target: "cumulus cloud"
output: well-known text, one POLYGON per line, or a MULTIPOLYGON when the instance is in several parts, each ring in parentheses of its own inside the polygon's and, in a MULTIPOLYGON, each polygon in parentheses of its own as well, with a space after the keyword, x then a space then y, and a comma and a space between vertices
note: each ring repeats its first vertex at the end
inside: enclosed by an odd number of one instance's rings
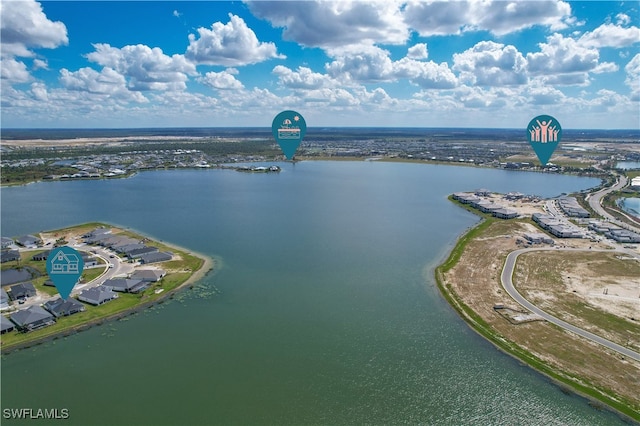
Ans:
POLYGON ((428 57, 428 52, 426 43, 419 43, 409 48, 407 54, 407 58, 412 59, 427 59, 428 57))
POLYGON ((55 48, 59 46, 68 44, 67 30, 65 25, 61 22, 50 21, 44 13, 41 4, 31 0, 27 1, 5 1, 0 4, 0 37, 2 41, 2 56, 8 56, 29 57, 33 55, 29 48, 55 48))
POLYGON ((21 83, 28 82, 31 78, 26 66, 23 62, 15 60, 14 58, 4 58, 0 61, 1 77, 2 79, 10 83, 21 83))
POLYGON ((87 92, 91 94, 104 95, 114 99, 142 103, 148 101, 141 93, 129 90, 124 76, 112 68, 106 67, 99 72, 89 67, 85 67, 73 72, 63 68, 60 72, 59 81, 65 89, 73 91, 87 92))
POLYGON ((570 5, 563 1, 499 1, 469 0, 467 1, 437 1, 433 2, 415 1, 408 2, 404 11, 405 21, 422 36, 457 34, 468 31, 486 30, 498 35, 502 35, 539 25, 555 30, 566 28, 568 23, 573 22, 570 5))
POLYGON ((628 15, 623 13, 620 13, 616 15, 616 21, 618 25, 627 25, 630 23, 631 19, 628 15))
POLYGON ((468 84, 483 86, 504 86, 525 84, 528 80, 526 69, 526 59, 514 46, 497 43, 490 41, 483 41, 478 43, 473 47, 461 53, 452 55, 454 64, 452 68, 460 73, 460 79, 468 84))
POLYGON ((196 63, 201 64, 231 66, 239 66, 258 63, 274 58, 282 59, 286 57, 278 54, 275 44, 270 42, 260 42, 253 31, 248 27, 243 19, 233 14, 229 14, 230 20, 226 25, 219 22, 212 24, 211 29, 203 28, 198 28, 199 39, 193 34, 189 34, 189 45, 185 54, 188 59, 196 63))
POLYGON ((329 51, 336 59, 325 66, 328 75, 346 82, 392 82, 404 78, 424 88, 446 89, 456 86, 457 80, 446 63, 437 64, 432 61, 419 61, 406 57, 396 61, 392 61, 389 56, 389 52, 374 46, 366 47, 362 46, 334 49, 329 51))
POLYGON ((35 82, 31 84, 31 87, 30 91, 32 95, 36 100, 44 102, 48 101, 48 94, 46 86, 43 83, 39 82, 35 82))
POLYGON ((293 89, 302 89, 311 90, 335 86, 335 84, 331 78, 324 74, 313 72, 310 68, 301 66, 295 71, 281 65, 277 65, 273 70, 273 74, 277 75, 280 84, 285 87, 293 89))
POLYGON ((527 99, 527 104, 540 105, 557 105, 564 101, 566 97, 563 92, 553 87, 547 86, 537 86, 535 85, 527 88, 525 95, 527 99))
POLYGON ((267 20, 274 26, 284 28, 283 37, 309 47, 333 48, 343 46, 358 44, 368 45, 377 43, 384 44, 403 44, 408 38, 410 33, 402 13, 402 2, 398 0, 346 0, 342 1, 326 0, 287 2, 275 1, 253 1, 247 2, 252 13, 259 18, 267 20))
POLYGON ((210 87, 221 90, 238 90, 244 88, 243 84, 233 76, 238 74, 238 69, 230 68, 221 72, 209 72, 205 74, 205 76, 199 78, 198 81, 203 84, 210 87))
POLYGON ((577 42, 582 46, 599 48, 606 47, 623 48, 640 42, 640 28, 634 26, 626 28, 612 24, 604 24, 594 30, 594 31, 585 33, 577 42))
POLYGON ((547 42, 539 44, 540 52, 531 53, 527 54, 528 70, 535 75, 543 75, 547 77, 549 83, 561 84, 565 81, 569 84, 588 84, 588 72, 607 72, 614 71, 618 68, 613 64, 599 62, 599 51, 592 47, 586 47, 581 43, 571 38, 566 38, 559 34, 554 34, 547 38, 547 42))
POLYGON ((640 101, 640 54, 636 54, 629 62, 625 67, 626 77, 625 84, 630 87, 631 91, 631 100, 636 101, 640 101))
POLYGON ((45 70, 49 69, 48 66, 48 62, 45 60, 38 59, 34 59, 33 62, 33 68, 34 70, 41 69, 45 69, 45 70))
POLYGON ((88 54, 87 58, 91 61, 106 67, 111 68, 129 79, 128 85, 131 90, 185 90, 188 75, 196 75, 195 65, 185 59, 183 55, 175 54, 171 56, 165 55, 160 48, 151 48, 145 45, 130 45, 120 48, 113 47, 108 44, 94 44, 95 51, 88 54))

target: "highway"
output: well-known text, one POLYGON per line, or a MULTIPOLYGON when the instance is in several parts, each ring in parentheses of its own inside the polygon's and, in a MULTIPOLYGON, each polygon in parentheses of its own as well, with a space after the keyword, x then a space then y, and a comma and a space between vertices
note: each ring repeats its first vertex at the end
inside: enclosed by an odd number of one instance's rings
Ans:
MULTIPOLYGON (((558 251, 561 249, 547 248, 526 248, 513 251, 508 255, 503 268, 501 276, 501 282, 503 287, 514 300, 525 308, 538 315, 547 321, 556 325, 566 330, 588 339, 619 353, 624 356, 640 362, 640 353, 634 351, 568 323, 560 319, 549 314, 531 303, 527 300, 516 290, 512 281, 513 273, 518 256, 523 253, 535 251, 558 251)), ((615 251, 626 252, 621 250, 591 249, 577 249, 565 248, 564 251, 585 251, 590 252, 597 251, 610 253, 615 251)))

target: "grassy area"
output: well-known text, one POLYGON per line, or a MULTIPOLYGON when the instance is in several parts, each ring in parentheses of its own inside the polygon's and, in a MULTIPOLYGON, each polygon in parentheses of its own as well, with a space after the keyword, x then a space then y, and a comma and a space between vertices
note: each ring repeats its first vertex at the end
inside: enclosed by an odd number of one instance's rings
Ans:
MULTIPOLYGON (((449 303, 474 330, 494 344, 499 349, 516 357, 563 386, 567 385, 576 392, 594 401, 598 401, 635 420, 640 420, 640 412, 637 401, 633 401, 619 394, 589 378, 574 372, 572 368, 566 369, 544 357, 538 356, 527 347, 527 342, 540 342, 542 350, 553 350, 555 356, 563 358, 569 363, 575 365, 589 363, 600 355, 587 353, 589 344, 585 342, 569 342, 564 331, 550 324, 541 323, 533 328, 527 325, 515 327, 517 338, 509 331, 509 325, 505 322, 490 322, 485 315, 471 308, 462 294, 458 294, 451 283, 445 278, 452 269, 458 265, 462 257, 466 255, 471 246, 476 246, 479 240, 487 238, 491 235, 498 235, 507 228, 515 225, 517 221, 499 221, 488 219, 483 221, 460 238, 447 259, 434 271, 437 284, 443 296, 449 303), (496 227, 504 229, 498 231, 496 227)), ((506 254, 499 255, 502 265, 506 254)), ((485 244, 492 244, 489 239, 485 244)), ((492 292, 487 289, 482 291, 492 292)))
MULTIPOLYGON (((85 311, 68 317, 59 318, 55 325, 27 333, 20 333, 16 331, 2 335, 2 352, 21 346, 50 338, 62 334, 72 333, 92 323, 99 322, 115 316, 123 315, 128 311, 148 306, 169 295, 205 265, 203 259, 184 251, 149 239, 131 231, 121 231, 113 228, 115 233, 124 234, 141 240, 145 238, 146 244, 158 246, 160 250, 173 252, 178 259, 153 265, 161 267, 167 271, 167 275, 160 281, 152 285, 140 294, 125 294, 119 293, 118 299, 106 303, 100 306, 92 306, 85 303, 85 311), (159 289, 163 289, 159 294, 155 291, 159 289)), ((75 234, 82 234, 101 226, 111 227, 100 223, 92 223, 50 232, 58 235, 75 234)), ((21 261, 39 271, 44 271, 44 261, 36 261, 30 260, 32 256, 43 250, 38 250, 23 254, 21 261)), ((55 287, 44 286, 43 282, 47 279, 46 272, 43 276, 36 278, 33 282, 37 289, 53 296, 58 293, 55 287)), ((86 270, 83 274, 83 279, 89 281, 97 277, 103 272, 105 268, 93 268, 86 270)))

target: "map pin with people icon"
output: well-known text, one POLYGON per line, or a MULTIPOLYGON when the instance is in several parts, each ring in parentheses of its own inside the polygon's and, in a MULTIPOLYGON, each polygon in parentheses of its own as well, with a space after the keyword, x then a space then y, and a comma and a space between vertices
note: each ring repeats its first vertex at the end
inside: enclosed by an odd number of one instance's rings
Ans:
POLYGON ((527 137, 529 142, 536 154, 542 166, 546 165, 557 147, 562 137, 562 128, 558 120, 551 116, 547 115, 539 115, 531 120, 527 127, 527 137))

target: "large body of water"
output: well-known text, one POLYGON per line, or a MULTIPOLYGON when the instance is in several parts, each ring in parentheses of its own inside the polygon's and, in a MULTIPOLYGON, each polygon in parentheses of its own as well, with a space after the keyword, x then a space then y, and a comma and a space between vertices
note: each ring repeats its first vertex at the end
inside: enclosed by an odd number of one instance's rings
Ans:
POLYGON ((218 258, 219 272, 204 278, 193 290, 186 290, 178 298, 120 321, 2 357, 2 408, 67 408, 71 417, 60 424, 192 424, 274 424, 609 425, 622 423, 614 414, 595 410, 582 398, 567 394, 528 367, 503 354, 473 332, 442 299, 432 277, 433 267, 445 257, 459 235, 479 219, 445 199, 449 193, 482 187, 501 192, 516 191, 552 196, 597 185, 598 180, 566 176, 446 166, 365 162, 306 162, 284 165, 280 174, 251 174, 219 170, 199 170, 146 172, 129 179, 41 183, 2 189, 2 234, 12 236, 92 221, 108 221, 218 258))

